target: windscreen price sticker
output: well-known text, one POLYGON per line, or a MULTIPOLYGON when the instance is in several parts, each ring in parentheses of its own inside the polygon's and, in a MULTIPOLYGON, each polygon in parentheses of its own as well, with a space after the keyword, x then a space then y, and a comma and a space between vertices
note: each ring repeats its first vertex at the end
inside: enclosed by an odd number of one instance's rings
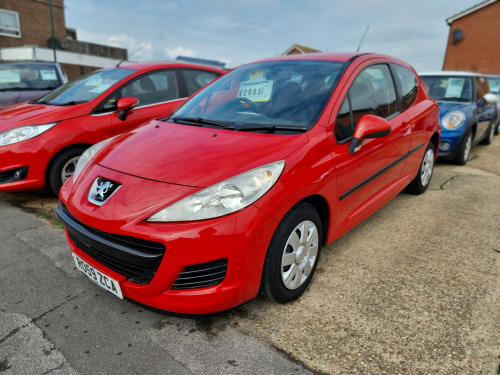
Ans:
POLYGON ((251 75, 249 80, 241 82, 239 88, 238 97, 246 98, 254 102, 260 102, 269 101, 271 97, 273 85, 273 81, 268 80, 264 79, 262 72, 258 72, 251 75))

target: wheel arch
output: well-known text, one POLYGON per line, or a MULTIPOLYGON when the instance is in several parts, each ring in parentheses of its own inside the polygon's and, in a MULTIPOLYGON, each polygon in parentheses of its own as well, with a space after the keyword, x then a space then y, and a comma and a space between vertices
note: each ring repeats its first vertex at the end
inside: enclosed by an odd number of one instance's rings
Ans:
POLYGON ((322 240, 322 245, 326 245, 328 234, 328 230, 330 222, 330 215, 331 217, 330 211, 327 200, 323 196, 319 195, 310 195, 297 202, 297 204, 304 202, 309 204, 315 208, 319 215, 321 219, 322 225, 322 235, 321 242, 322 240))
POLYGON ((72 149, 76 149, 80 148, 84 149, 88 148, 92 146, 92 144, 88 143, 77 143, 65 147, 61 149, 56 153, 52 156, 45 170, 45 185, 47 185, 48 177, 48 175, 51 169, 54 162, 57 158, 59 155, 68 150, 72 149))

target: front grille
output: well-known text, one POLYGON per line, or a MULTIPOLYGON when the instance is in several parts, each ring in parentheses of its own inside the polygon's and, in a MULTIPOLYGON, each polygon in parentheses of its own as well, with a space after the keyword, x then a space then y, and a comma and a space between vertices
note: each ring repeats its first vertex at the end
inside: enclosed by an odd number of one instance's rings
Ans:
POLYGON ((70 214, 66 207, 61 203, 56 210, 58 215, 63 222, 67 231, 69 237, 78 248, 97 261, 108 268, 126 277, 128 281, 140 284, 146 284, 151 282, 156 273, 166 249, 164 244, 139 238, 103 232, 88 226, 80 222, 70 214))
POLYGON ((17 168, 1 172, 0 173, 0 183, 3 183, 19 181, 26 179, 28 173, 29 167, 20 167, 22 168, 17 168))
POLYGON ((172 286, 172 289, 191 289, 207 287, 219 284, 224 280, 227 270, 228 260, 226 258, 221 259, 205 263, 185 266, 185 268, 179 275, 172 286))

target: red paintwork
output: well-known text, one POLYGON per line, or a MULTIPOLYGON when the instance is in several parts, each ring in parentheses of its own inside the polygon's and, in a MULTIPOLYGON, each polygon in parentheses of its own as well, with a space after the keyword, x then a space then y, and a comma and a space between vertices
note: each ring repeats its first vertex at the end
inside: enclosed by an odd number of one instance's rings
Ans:
MULTIPOLYGON (((98 263, 81 251, 69 240, 74 252, 101 271, 120 281, 124 296, 153 307, 181 313, 208 313, 228 309, 255 297, 259 289, 264 259, 271 239, 279 223, 290 209, 303 199, 314 203, 326 213, 326 243, 330 243, 367 217, 402 190, 416 175, 427 144, 432 136, 439 138, 438 106, 421 89, 414 105, 408 110, 388 120, 391 131, 387 137, 365 140, 358 152, 350 156, 348 143, 338 144, 333 134, 334 121, 347 90, 361 69, 376 62, 392 62, 411 68, 404 62, 385 56, 369 54, 356 58, 344 73, 316 125, 306 133, 294 135, 263 134, 204 128, 154 121, 112 141, 97 156, 94 163, 86 168, 75 183, 71 179, 61 188, 60 198, 72 215, 81 222, 100 230, 164 242, 167 250, 155 278, 149 285, 134 284, 98 263), (269 192, 247 208, 224 217, 196 222, 176 223, 149 223, 145 219, 168 205, 214 183, 264 164, 285 159, 285 167, 278 181, 269 192), (228 273, 221 285, 195 290, 170 290, 171 284, 185 265, 206 262, 223 257, 228 258, 228 273), (121 190, 99 208, 88 201, 89 187, 99 175, 123 184, 121 190), (340 196, 348 190, 421 143, 423 147, 376 179, 341 201, 340 196)), ((310 54, 275 59, 317 59, 348 61, 353 54, 310 54)))
POLYGON ((129 97, 125 97, 120 99, 119 99, 117 103, 117 108, 119 111, 123 110, 127 110, 132 108, 138 105, 139 104, 139 100, 137 98, 129 97))
POLYGON ((59 153, 64 150, 78 145, 89 146, 110 137, 133 129, 153 118, 165 117, 186 100, 186 98, 130 109, 126 121, 118 120, 118 111, 95 115, 91 113, 104 99, 120 86, 138 76, 150 71, 169 68, 197 68, 224 74, 225 71, 211 67, 182 63, 146 63, 126 65, 121 68, 138 70, 132 74, 108 89, 91 101, 86 103, 69 106, 60 106, 24 103, 0 110, 0 132, 25 125, 35 125, 59 122, 56 126, 36 137, 20 142, 0 147, 0 173, 9 170, 23 166, 29 166, 29 172, 26 180, 4 183, 0 183, 0 191, 20 191, 44 189, 46 172, 50 162, 59 153))

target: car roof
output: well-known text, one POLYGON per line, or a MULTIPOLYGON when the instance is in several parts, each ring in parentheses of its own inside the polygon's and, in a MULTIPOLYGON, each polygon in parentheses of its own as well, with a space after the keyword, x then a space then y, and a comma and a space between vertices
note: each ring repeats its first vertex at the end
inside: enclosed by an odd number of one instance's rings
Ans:
POLYGON ((329 52, 325 53, 315 53, 299 54, 295 54, 284 56, 280 56, 272 58, 264 59, 255 62, 282 61, 312 60, 319 61, 326 61, 349 62, 359 58, 366 59, 366 60, 378 58, 379 59, 387 60, 391 62, 400 64, 404 66, 410 66, 408 63, 395 57, 381 54, 373 53, 345 52, 329 52))
MULTIPOLYGON (((177 68, 187 68, 206 69, 221 72, 225 72, 225 71, 216 67, 204 65, 188 63, 176 61, 167 61, 165 62, 160 62, 138 63, 131 63, 123 64, 119 65, 119 68, 125 68, 146 71, 152 70, 160 68, 170 68, 174 67, 177 68)), ((111 66, 110 68, 115 68, 111 66)))
POLYGON ((60 64, 54 62, 36 61, 14 61, 10 62, 8 61, 4 61, 0 63, 0 66, 4 65, 7 66, 55 66, 60 64))

